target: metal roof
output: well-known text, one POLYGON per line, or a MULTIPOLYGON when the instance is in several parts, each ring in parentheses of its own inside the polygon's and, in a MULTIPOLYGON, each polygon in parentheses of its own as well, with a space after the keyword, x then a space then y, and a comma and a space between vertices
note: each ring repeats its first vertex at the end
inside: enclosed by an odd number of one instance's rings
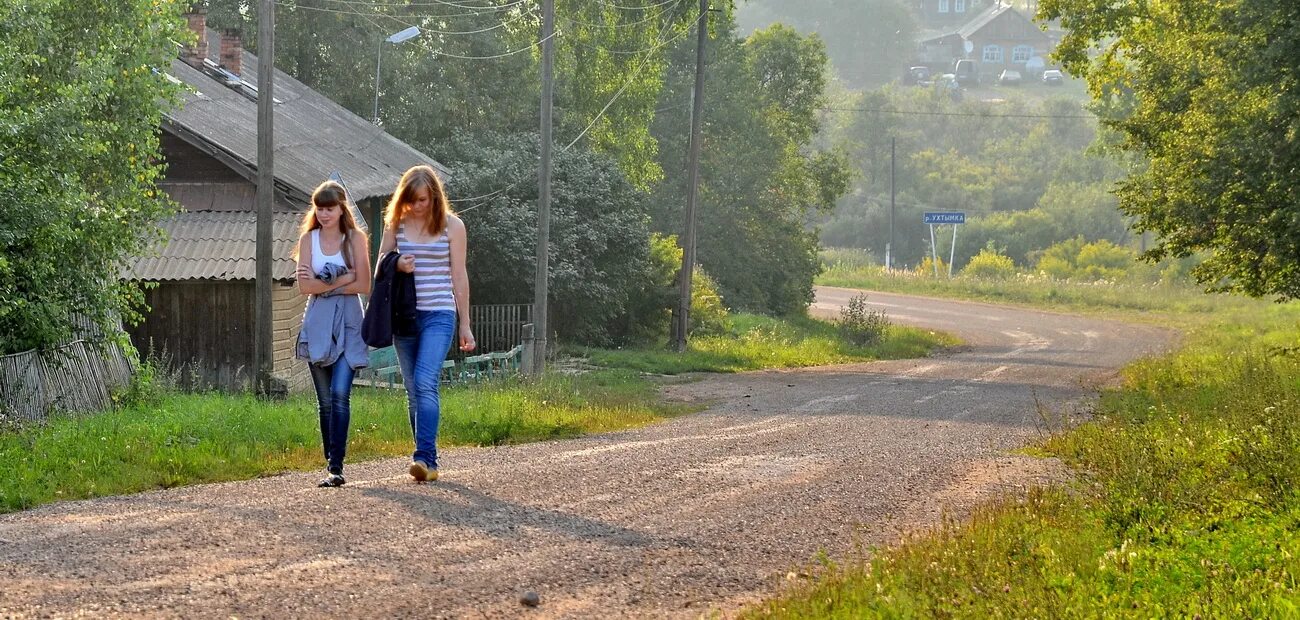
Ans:
MULTIPOLYGON (((416 164, 430 164, 447 180, 448 170, 434 160, 281 71, 275 71, 274 110, 275 176, 279 185, 307 195, 334 171, 340 172, 354 202, 370 198, 390 195, 403 172, 416 164)), ((166 113, 166 128, 189 142, 239 163, 244 174, 257 170, 257 102, 237 90, 178 59, 171 62, 171 74, 190 87, 182 97, 183 105, 166 113)), ((243 51, 241 79, 255 88, 257 81, 257 56, 243 51)))
MULTIPOLYGON (((160 223, 168 239, 156 248, 158 255, 140 258, 127 271, 127 277, 137 280, 153 281, 206 279, 211 280, 255 280, 255 264, 256 214, 252 212, 222 212, 183 212, 160 223)), ((296 263, 291 256, 297 239, 301 213, 275 213, 273 221, 272 276, 277 280, 294 280, 296 263)))

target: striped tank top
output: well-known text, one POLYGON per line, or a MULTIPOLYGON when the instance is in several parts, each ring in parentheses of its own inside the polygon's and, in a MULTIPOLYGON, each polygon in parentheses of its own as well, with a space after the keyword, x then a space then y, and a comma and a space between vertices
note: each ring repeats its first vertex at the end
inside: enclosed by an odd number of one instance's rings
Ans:
POLYGON ((415 258, 415 280, 417 301, 416 308, 422 311, 445 310, 455 311, 456 307, 452 287, 449 242, 445 228, 431 243, 416 243, 408 239, 404 233, 405 227, 402 223, 396 235, 398 249, 401 254, 412 254, 415 258))

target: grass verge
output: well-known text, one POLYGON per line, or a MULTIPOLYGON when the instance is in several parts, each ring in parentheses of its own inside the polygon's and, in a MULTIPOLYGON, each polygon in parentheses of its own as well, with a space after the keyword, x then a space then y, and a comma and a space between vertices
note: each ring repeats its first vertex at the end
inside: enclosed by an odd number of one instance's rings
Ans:
POLYGON ((1097 282, 1075 282, 1022 273, 1008 279, 985 279, 966 276, 940 277, 908 271, 888 271, 878 266, 843 260, 827 264, 824 272, 816 278, 816 285, 1022 305, 1049 309, 1092 312, 1099 311, 1118 311, 1131 318, 1147 312, 1159 313, 1163 317, 1221 313, 1267 306, 1268 302, 1226 295, 1205 294, 1189 285, 1162 283, 1145 284, 1101 281, 1097 282))
POLYGON ((954 337, 935 331, 894 325, 889 327, 881 342, 869 347, 854 347, 842 339, 833 323, 807 317, 779 319, 749 314, 734 315, 731 334, 692 338, 687 353, 680 354, 663 349, 578 349, 574 351, 598 366, 627 369, 656 374, 679 374, 689 372, 736 372, 769 368, 792 368, 878 360, 925 357, 937 349, 958 344, 954 337))
POLYGON ((1041 448, 1083 473, 1070 489, 1036 490, 1023 500, 1009 500, 983 508, 967 523, 954 523, 877 554, 873 559, 841 567, 829 566, 815 582, 793 588, 787 595, 746 611, 746 618, 1111 617, 1300 617, 1300 363, 1300 359, 1275 355, 1279 347, 1294 345, 1300 310, 1294 305, 1258 308, 1247 313, 1216 314, 1213 326, 1193 334, 1182 352, 1129 367, 1123 387, 1104 394, 1095 421, 1049 439, 1041 448))
MULTIPOLYGON (((0 513, 24 509, 52 501, 96 497, 205 482, 239 480, 323 466, 314 396, 300 394, 284 402, 268 403, 247 395, 154 393, 113 411, 87 416, 54 418, 47 423, 0 434, 0 513)), ((627 371, 607 371, 574 377, 553 375, 537 383, 510 381, 445 389, 439 441, 441 445, 495 445, 558 438, 639 426, 688 411, 682 406, 658 402, 653 384, 627 371)), ((348 462, 408 454, 412 446, 404 392, 359 388, 354 391, 348 462)))

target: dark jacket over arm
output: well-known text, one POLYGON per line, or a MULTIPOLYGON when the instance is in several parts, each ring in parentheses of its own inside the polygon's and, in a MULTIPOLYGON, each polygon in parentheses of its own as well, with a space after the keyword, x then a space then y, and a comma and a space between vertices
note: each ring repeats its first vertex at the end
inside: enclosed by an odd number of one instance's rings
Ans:
POLYGON ((416 334, 416 297, 414 275, 397 270, 397 264, 400 254, 394 250, 384 255, 376 266, 372 292, 362 326, 362 338, 370 347, 381 348, 391 346, 393 335, 402 336, 416 334))

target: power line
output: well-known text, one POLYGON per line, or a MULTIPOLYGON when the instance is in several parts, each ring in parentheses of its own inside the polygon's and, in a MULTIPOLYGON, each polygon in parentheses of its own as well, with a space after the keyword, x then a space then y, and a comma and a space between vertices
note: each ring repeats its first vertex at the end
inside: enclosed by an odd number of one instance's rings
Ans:
POLYGON ((628 6, 616 4, 607 0, 594 0, 598 3, 617 10, 626 10, 630 11, 637 10, 645 10, 655 8, 669 4, 678 0, 665 0, 656 4, 641 6, 628 6))
MULTIPOLYGON (((389 13, 372 13, 306 6, 302 5, 290 5, 280 1, 281 6, 292 6, 295 10, 299 9, 320 12, 368 17, 382 17, 390 19, 407 26, 412 25, 389 13)), ((468 35, 479 34, 499 29, 532 15, 531 13, 524 12, 512 18, 482 29, 466 31, 448 31, 434 30, 421 27, 421 33, 444 35, 468 35)), ((445 16, 417 14, 405 16, 429 19, 438 19, 445 16)))
POLYGON ((976 117, 981 118, 1026 118, 1049 119, 1097 119, 1095 115, 1059 115, 1037 114, 990 114, 973 112, 969 113, 957 112, 948 112, 913 110, 876 109, 864 108, 847 108, 825 107, 821 111, 836 112, 857 112, 908 115, 930 116, 976 117))
POLYGON ((620 28, 636 26, 653 21, 657 20, 667 13, 675 9, 675 6, 666 8, 653 15, 631 22, 625 22, 614 24, 600 24, 587 22, 564 16, 556 16, 559 18, 572 24, 594 28, 620 28))
POLYGON ((467 13, 458 15, 479 15, 486 12, 504 11, 519 5, 528 3, 535 0, 519 0, 499 5, 469 5, 441 0, 436 0, 401 2, 381 2, 370 0, 322 0, 324 1, 339 4, 377 8, 405 8, 419 6, 448 6, 476 11, 472 13, 467 13))

